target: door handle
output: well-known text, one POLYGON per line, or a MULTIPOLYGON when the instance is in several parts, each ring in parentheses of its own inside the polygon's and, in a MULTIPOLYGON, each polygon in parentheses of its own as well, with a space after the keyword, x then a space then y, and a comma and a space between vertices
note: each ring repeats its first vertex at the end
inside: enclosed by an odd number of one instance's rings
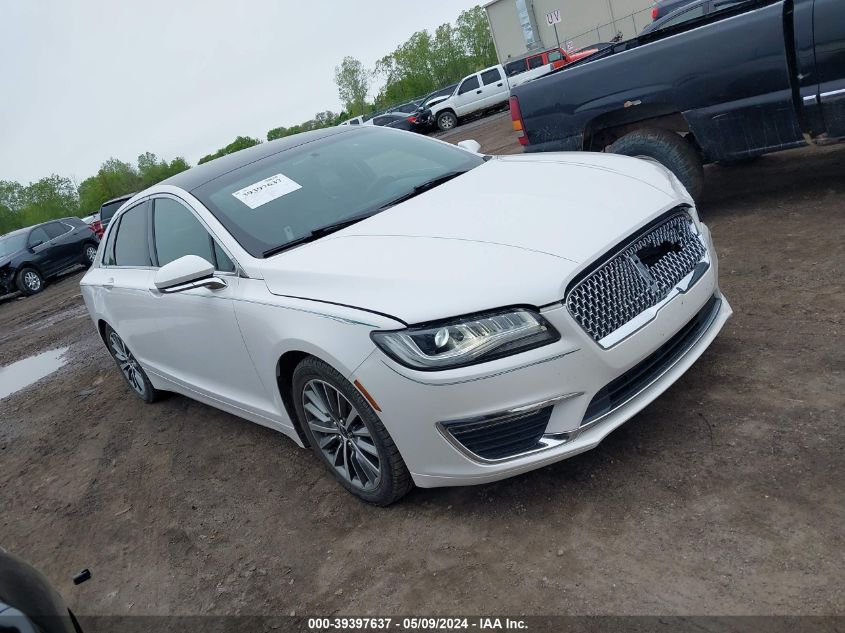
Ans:
POLYGON ((480 90, 476 90, 476 94, 481 94, 482 90, 478 89, 480 90))
POLYGON ((109 289, 113 288, 114 284, 114 278, 110 276, 103 285, 104 288, 109 289))
POLYGON ((497 87, 502 87, 503 84, 501 82, 497 84, 497 87))

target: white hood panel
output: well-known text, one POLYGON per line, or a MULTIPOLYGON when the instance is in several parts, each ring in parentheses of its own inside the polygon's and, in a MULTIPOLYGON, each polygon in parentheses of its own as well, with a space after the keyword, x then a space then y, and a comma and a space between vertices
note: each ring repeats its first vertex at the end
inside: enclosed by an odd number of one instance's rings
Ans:
POLYGON ((515 156, 494 159, 460 177, 328 237, 262 261, 263 274, 272 293, 344 304, 394 316, 410 324, 512 305, 542 305, 561 300, 568 281, 579 268, 682 199, 661 167, 645 161, 603 154, 575 153, 515 156))

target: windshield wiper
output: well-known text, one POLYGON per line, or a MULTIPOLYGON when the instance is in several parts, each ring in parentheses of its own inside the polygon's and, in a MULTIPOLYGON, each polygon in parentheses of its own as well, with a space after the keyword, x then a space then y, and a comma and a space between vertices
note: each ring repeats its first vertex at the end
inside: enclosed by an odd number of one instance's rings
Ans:
POLYGON ((410 199, 420 194, 444 183, 465 173, 470 170, 461 170, 447 173, 435 178, 415 186, 412 190, 405 194, 382 205, 378 210, 384 210, 390 207, 410 199))
POLYGON ((266 258, 284 251, 295 246, 310 242, 352 225, 365 219, 376 213, 369 212, 341 220, 338 222, 314 229, 307 235, 297 238, 275 247, 268 249, 261 254, 266 258))

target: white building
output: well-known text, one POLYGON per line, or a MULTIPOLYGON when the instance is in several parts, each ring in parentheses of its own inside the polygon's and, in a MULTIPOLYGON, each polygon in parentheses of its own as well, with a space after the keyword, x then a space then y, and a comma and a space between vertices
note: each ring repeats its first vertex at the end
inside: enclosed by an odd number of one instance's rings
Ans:
POLYGON ((490 25, 499 60, 503 63, 510 59, 520 58, 531 52, 555 47, 559 38, 561 48, 575 50, 600 42, 609 42, 619 31, 625 39, 632 37, 651 21, 651 10, 654 0, 492 0, 484 5, 490 25), (557 24, 557 38, 554 26, 548 23, 547 14, 558 10, 561 22, 557 24))

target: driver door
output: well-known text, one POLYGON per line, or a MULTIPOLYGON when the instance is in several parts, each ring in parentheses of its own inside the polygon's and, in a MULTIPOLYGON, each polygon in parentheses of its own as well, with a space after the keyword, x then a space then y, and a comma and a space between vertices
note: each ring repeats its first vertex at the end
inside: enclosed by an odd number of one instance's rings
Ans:
POLYGON ((460 117, 473 112, 481 107, 480 103, 483 99, 481 86, 478 75, 476 74, 468 77, 463 80, 453 100, 455 112, 460 117))
POLYGON ((186 255, 197 255, 215 265, 215 275, 226 282, 226 287, 215 289, 203 287, 165 294, 155 289, 151 290, 151 301, 157 315, 158 331, 162 341, 157 364, 167 379, 210 400, 266 417, 267 411, 272 409, 272 397, 265 390, 247 350, 235 315, 234 302, 240 295, 239 280, 235 265, 192 210, 177 197, 164 196, 153 198, 152 226, 154 266, 159 267, 186 255))

